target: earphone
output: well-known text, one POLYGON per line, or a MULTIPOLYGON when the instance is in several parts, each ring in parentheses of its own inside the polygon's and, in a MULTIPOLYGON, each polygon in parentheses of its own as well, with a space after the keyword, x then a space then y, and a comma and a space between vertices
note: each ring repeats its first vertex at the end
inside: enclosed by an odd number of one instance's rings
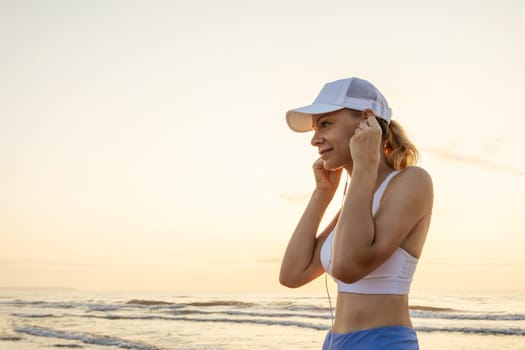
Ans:
POLYGON ((329 345, 327 350, 331 350, 333 342, 333 334, 334 318, 332 305, 329 291, 328 282, 328 274, 326 271, 325 276, 325 285, 328 299, 329 303, 331 320, 330 339, 329 345))
MULTIPOLYGON (((328 285, 328 272, 325 272, 325 286, 329 304, 330 310, 331 321, 330 336, 330 341, 327 350, 331 350, 333 343, 333 335, 334 317, 332 304, 328 285)), ((347 173, 344 190, 343 191, 343 196, 342 203, 341 207, 344 203, 344 200, 348 186, 349 174, 347 173)))

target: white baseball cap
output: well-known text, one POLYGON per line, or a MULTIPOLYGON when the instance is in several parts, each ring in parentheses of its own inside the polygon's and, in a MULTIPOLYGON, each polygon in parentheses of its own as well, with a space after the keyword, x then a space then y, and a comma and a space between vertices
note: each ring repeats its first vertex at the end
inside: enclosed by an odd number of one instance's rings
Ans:
POLYGON ((313 129, 312 122, 312 115, 321 114, 337 111, 345 108, 362 111, 370 108, 376 116, 390 122, 392 114, 392 110, 389 106, 385 98, 374 85, 367 81, 356 77, 354 77, 326 83, 313 103, 314 104, 290 110, 286 114, 287 125, 294 131, 299 132, 305 132, 313 129))

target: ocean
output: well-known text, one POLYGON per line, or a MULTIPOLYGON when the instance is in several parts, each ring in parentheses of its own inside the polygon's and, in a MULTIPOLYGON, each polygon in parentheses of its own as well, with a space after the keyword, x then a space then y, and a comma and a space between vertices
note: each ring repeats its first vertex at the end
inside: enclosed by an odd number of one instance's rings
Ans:
MULTIPOLYGON (((66 349, 105 350, 117 349, 148 350, 182 350, 319 349, 331 323, 329 304, 326 295, 312 296, 297 295, 293 290, 288 294, 222 294, 208 295, 202 294, 107 292, 90 292, 74 290, 4 290, 0 291, 0 350, 66 349)), ((487 293, 413 292, 410 301, 412 318, 422 350, 453 349, 498 349, 525 350, 525 292, 487 293)))

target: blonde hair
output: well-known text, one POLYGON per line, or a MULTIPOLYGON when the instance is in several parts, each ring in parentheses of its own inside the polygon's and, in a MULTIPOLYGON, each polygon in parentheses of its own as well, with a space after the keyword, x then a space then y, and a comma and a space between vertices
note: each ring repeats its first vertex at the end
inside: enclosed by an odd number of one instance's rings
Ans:
MULTIPOLYGON (((419 152, 416 147, 407 136, 402 126, 395 120, 388 122, 380 117, 375 117, 382 129, 383 146, 387 164, 391 167, 397 170, 401 170, 410 166, 417 164, 419 157, 419 152)), ((348 109, 354 117, 359 118, 363 112, 358 110, 348 109)))
POLYGON ((378 118, 383 130, 386 130, 386 135, 383 135, 384 152, 386 157, 386 161, 388 165, 395 169, 400 170, 416 164, 419 158, 419 153, 415 145, 410 141, 403 128, 397 121, 391 120, 389 124, 381 118, 378 118))

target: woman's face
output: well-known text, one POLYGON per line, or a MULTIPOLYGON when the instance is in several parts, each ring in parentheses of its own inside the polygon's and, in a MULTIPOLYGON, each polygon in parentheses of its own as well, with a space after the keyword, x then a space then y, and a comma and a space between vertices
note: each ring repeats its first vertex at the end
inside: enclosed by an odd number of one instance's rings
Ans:
POLYGON ((327 170, 334 170, 343 167, 348 169, 352 167, 353 163, 351 157, 349 143, 350 140, 363 117, 360 113, 346 109, 343 109, 338 111, 330 113, 312 116, 312 120, 314 132, 311 142, 313 146, 318 148, 319 153, 324 162, 324 168, 327 170))

